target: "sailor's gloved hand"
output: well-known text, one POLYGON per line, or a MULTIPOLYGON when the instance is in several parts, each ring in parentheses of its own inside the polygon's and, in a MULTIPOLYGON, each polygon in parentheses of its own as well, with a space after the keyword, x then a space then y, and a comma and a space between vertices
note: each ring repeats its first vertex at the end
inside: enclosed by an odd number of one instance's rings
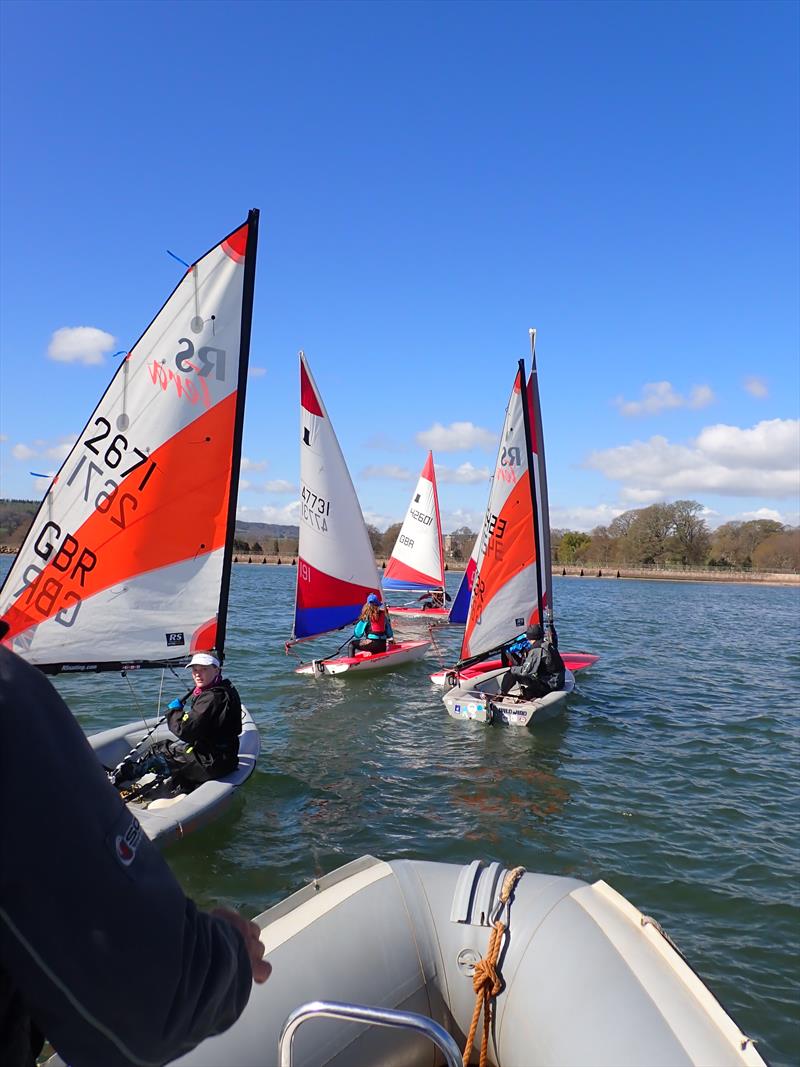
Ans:
POLYGON ((179 699, 175 699, 167 705, 167 711, 180 710, 183 706, 183 702, 179 699))

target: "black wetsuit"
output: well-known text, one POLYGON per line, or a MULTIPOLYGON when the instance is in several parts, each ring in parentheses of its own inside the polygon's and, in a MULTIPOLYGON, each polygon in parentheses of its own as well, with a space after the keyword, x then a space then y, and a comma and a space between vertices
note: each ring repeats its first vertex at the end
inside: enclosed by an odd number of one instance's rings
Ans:
POLYGON ((44 1033, 65 1061, 83 1067, 120 1067, 165 1063, 189 1051, 204 1038, 227 1029, 243 1011, 251 990, 252 972, 243 937, 225 921, 200 911, 184 894, 165 861, 114 790, 74 717, 43 674, 0 646, 0 1063, 5 1067, 32 1067, 44 1033))
POLYGON ((565 683, 565 666, 557 647, 557 638, 551 638, 549 634, 542 640, 533 640, 521 663, 510 666, 501 682, 501 693, 506 694, 515 684, 519 684, 523 695, 527 700, 544 696, 553 691, 563 690, 565 683))
POLYGON ((188 694, 182 702, 185 706, 170 710, 167 720, 169 728, 179 741, 162 741, 153 746, 149 754, 164 753, 176 780, 184 784, 197 784, 229 774, 238 766, 239 737, 242 726, 242 706, 238 692, 228 679, 217 678, 213 684, 196 695, 188 694))

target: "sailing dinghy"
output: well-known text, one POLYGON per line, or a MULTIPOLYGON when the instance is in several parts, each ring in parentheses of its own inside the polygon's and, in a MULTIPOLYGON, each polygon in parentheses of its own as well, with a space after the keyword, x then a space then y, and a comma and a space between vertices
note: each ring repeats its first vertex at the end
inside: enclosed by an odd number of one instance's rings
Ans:
MULTIPOLYGON (((80 436, 52 483, 0 592, 0 617, 10 625, 4 644, 46 673, 121 671, 184 666, 193 652, 215 650, 222 662, 225 640, 255 276, 258 210, 252 210, 246 221, 189 268, 167 301, 121 363, 80 436)), ((238 768, 230 776, 202 784, 190 793, 136 804, 136 815, 148 836, 162 844, 216 816, 254 769, 260 746, 258 730, 249 713, 244 710, 238 768)), ((111 769, 136 745, 171 737, 157 716, 97 733, 88 739, 103 765, 111 769)))
POLYGON ((392 614, 397 621, 422 619, 433 624, 447 624, 450 620, 446 600, 443 541, 433 455, 429 452, 384 573, 382 585, 384 590, 420 594, 415 603, 391 607, 392 614), (426 608, 423 603, 426 599, 431 602, 426 608), (434 606, 437 599, 441 606, 434 606))
MULTIPOLYGON (((295 614, 292 638, 286 645, 287 653, 295 644, 354 624, 370 594, 380 597, 380 581, 369 536, 350 475, 332 425, 302 351, 300 355, 301 429, 300 453, 301 493, 295 614)), ((390 641, 384 652, 373 653, 357 651, 355 656, 340 655, 341 647, 333 655, 302 664, 294 673, 317 676, 362 673, 391 668, 421 658, 430 646, 430 641, 390 641)))
POLYGON ((517 685, 505 695, 500 691, 506 670, 500 665, 490 669, 485 661, 530 624, 552 624, 552 579, 546 473, 535 352, 535 331, 531 331, 532 371, 526 384, 524 361, 520 360, 507 410, 487 509, 477 546, 477 558, 459 664, 446 676, 445 683, 454 672, 457 682, 442 698, 451 717, 527 727, 558 715, 574 685, 574 675, 567 667, 564 688, 535 699, 524 699, 517 685), (463 679, 459 677, 460 668, 482 663, 483 673, 463 679))
POLYGON ((365 855, 302 889, 255 918, 273 971, 266 985, 254 985, 245 1012, 227 1032, 209 1039, 175 1062, 175 1067, 251 1067, 256 1064, 297 1064, 332 1067, 386 1064, 407 1067, 444 1063, 457 1067, 474 1019, 476 988, 487 989, 492 1024, 479 1023, 470 1063, 477 1063, 484 1031, 487 1067, 558 1067, 564 1065, 767 1067, 751 1039, 738 1027, 658 925, 603 881, 588 884, 574 878, 503 869, 501 864, 476 860, 464 866, 406 859, 387 862, 365 855), (490 938, 497 950, 490 959, 490 938))

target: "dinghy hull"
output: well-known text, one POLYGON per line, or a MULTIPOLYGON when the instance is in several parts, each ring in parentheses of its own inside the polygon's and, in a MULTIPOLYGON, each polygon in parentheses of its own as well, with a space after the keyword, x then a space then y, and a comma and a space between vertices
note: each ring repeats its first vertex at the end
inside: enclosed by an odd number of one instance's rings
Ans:
POLYGON ((533 727, 558 716, 562 711, 568 696, 574 689, 574 677, 568 669, 566 673, 564 690, 548 693, 545 697, 529 700, 510 694, 500 694, 500 683, 507 671, 502 668, 481 675, 462 686, 451 689, 441 697, 451 717, 476 721, 488 724, 501 724, 518 727, 533 727))
MULTIPOLYGON (((233 801, 238 789, 252 775, 260 750, 260 740, 258 728, 247 710, 242 708, 242 732, 239 739, 239 762, 236 771, 222 778, 203 783, 191 792, 172 798, 155 799, 150 804, 133 802, 128 805, 149 838, 162 847, 195 831, 219 817, 233 801)), ((88 736, 89 742, 103 766, 110 769, 117 765, 132 749, 142 741, 158 720, 138 721, 88 736)), ((153 733, 150 742, 175 738, 163 723, 153 733)))
POLYGON ((422 658, 430 647, 431 641, 418 641, 416 642, 398 642, 391 648, 382 653, 358 653, 353 657, 340 657, 322 660, 314 660, 295 669, 295 673, 320 677, 351 673, 364 674, 379 670, 393 668, 422 658))
MULTIPOLYGON (((441 670, 431 674, 430 679, 437 686, 453 685, 456 680, 460 684, 469 679, 473 679, 485 673, 502 668, 502 664, 500 658, 496 658, 483 661, 465 668, 456 673, 454 669, 441 670)), ((578 652, 562 652, 562 657, 565 667, 574 674, 594 665, 600 657, 594 654, 578 652)))
MULTIPOLYGON (((640 1067, 705 1064, 765 1066, 759 1053, 655 924, 602 881, 592 885, 570 878, 524 872, 499 918, 508 928, 498 966, 504 985, 495 1002, 487 1056, 492 1067, 617 1064, 640 1067)), ((315 999, 418 1012, 443 1025, 463 1049, 475 1002, 472 977, 475 963, 486 953, 505 873, 500 864, 475 861, 467 866, 405 860, 387 863, 365 856, 299 891, 256 919, 273 973, 265 986, 254 986, 245 1012, 228 1032, 208 1040, 175 1063, 187 1067, 246 1067, 277 1062, 277 1045, 284 1021, 299 1006, 315 999)), ((317 1017, 294 1035, 292 1063, 328 1067, 387 1064, 408 1066, 434 1063, 432 1047, 414 1033, 317 1017)))
POLYGON ((410 606, 395 606, 389 605, 392 619, 397 622, 422 620, 432 625, 450 625, 449 609, 444 608, 433 608, 425 610, 420 607, 410 606))

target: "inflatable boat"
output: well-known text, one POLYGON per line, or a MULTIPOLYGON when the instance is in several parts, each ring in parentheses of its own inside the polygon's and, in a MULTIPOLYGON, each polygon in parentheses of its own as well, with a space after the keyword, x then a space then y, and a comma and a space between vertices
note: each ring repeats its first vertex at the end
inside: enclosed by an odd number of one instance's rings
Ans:
POLYGON ((476 1019, 476 987, 488 977, 491 1018, 486 1037, 486 1062, 493 1067, 548 1067, 558 1065, 623 1065, 627 1067, 766 1066, 761 1056, 657 924, 602 881, 590 885, 573 878, 504 870, 499 863, 473 862, 465 866, 410 860, 383 862, 367 855, 306 887, 256 918, 273 972, 265 986, 254 986, 246 1010, 230 1030, 206 1041, 175 1063, 185 1067, 267 1067, 277 1064, 299 1067, 428 1067, 459 1062, 471 1028, 476 1035, 469 1062, 478 1062, 484 1024, 476 1019), (493 940, 495 963, 485 959, 493 940))

